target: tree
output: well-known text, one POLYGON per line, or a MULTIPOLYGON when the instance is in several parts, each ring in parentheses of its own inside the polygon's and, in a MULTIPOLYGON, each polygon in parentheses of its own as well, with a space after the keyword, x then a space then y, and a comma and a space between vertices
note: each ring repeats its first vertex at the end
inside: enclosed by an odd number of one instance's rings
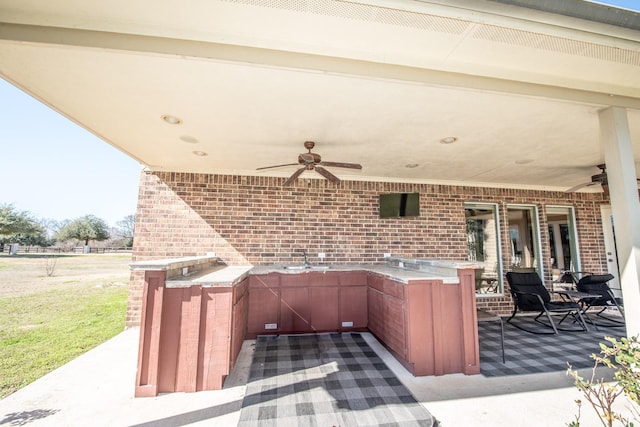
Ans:
POLYGON ((27 211, 17 211, 11 204, 2 204, 0 207, 0 250, 3 250, 5 242, 16 243, 23 243, 31 237, 43 234, 43 229, 33 217, 27 211))
POLYGON ((38 221, 44 232, 45 236, 49 239, 53 239, 57 232, 67 223, 63 222, 57 221, 53 219, 41 219, 38 221))
POLYGON ((17 211, 11 204, 0 205, 0 236, 7 236, 19 234, 26 235, 30 235, 40 233, 43 231, 35 219, 33 219, 29 213, 25 211, 17 211))
POLYGON ((85 215, 85 216, 65 224, 57 233, 57 240, 62 241, 70 239, 74 239, 83 240, 87 246, 90 240, 100 241, 107 240, 110 236, 108 231, 108 227, 105 221, 92 215, 85 215))
POLYGON ((133 240, 135 228, 135 215, 128 215, 121 220, 117 222, 117 226, 118 226, 117 230, 118 236, 126 239, 125 246, 130 248, 133 244, 133 240))
MULTIPOLYGON (((44 232, 39 232, 34 234, 16 234, 9 236, 4 240, 9 243, 16 243, 20 245, 31 246, 39 246, 43 247, 50 246, 55 243, 52 239, 48 239, 44 232)), ((0 241, 4 238, 0 237, 0 241)))

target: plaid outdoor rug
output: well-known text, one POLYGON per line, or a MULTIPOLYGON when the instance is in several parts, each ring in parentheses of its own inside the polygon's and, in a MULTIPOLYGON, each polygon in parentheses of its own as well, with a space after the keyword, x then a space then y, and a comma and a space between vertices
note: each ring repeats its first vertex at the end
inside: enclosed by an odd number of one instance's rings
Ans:
MULTIPOLYGON (((504 318, 504 336, 506 363, 503 365, 500 343, 500 327, 499 322, 485 322, 479 323, 480 368, 482 374, 489 377, 500 376, 529 374, 558 371, 566 371, 569 363, 574 369, 591 368, 594 364, 591 354, 600 354, 599 342, 606 343, 603 336, 610 336, 619 338, 625 334, 624 328, 610 328, 600 327, 598 332, 591 324, 588 332, 570 332, 562 331, 557 335, 537 335, 520 330, 507 322, 504 318)), ((552 330, 541 325, 536 325, 532 318, 517 318, 513 319, 528 328, 547 332, 552 330)), ((561 326, 576 327, 569 322, 565 321, 561 326)))
POLYGON ((325 426, 329 427, 370 426, 433 426, 434 420, 427 410, 420 405, 358 333, 282 336, 258 336, 246 392, 238 425, 242 427, 257 426, 325 426))

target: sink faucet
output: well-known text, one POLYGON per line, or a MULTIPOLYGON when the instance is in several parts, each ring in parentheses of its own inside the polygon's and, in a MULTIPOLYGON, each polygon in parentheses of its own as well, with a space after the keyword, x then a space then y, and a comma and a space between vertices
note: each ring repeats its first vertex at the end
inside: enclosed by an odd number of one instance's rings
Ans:
POLYGON ((308 259, 307 251, 305 250, 303 250, 304 261, 304 265, 307 266, 309 266, 310 265, 308 259))

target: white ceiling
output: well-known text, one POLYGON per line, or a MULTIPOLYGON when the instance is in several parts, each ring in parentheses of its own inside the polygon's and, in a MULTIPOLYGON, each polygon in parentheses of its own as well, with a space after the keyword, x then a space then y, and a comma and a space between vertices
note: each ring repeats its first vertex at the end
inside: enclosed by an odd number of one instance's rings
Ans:
POLYGON ((132 2, 0 0, 0 75, 149 167, 156 170, 289 176, 297 167, 256 172, 256 167, 295 162, 305 140, 314 140, 323 160, 363 164, 362 171, 330 169, 343 179, 399 180, 533 188, 563 189, 588 180, 604 159, 599 141, 598 110, 613 104, 627 108, 636 161, 640 160, 640 34, 635 31, 481 1, 427 2, 393 0, 372 2, 248 0, 244 1, 132 2), (181 125, 169 125, 160 119, 166 113, 182 118, 181 125), (440 144, 441 137, 457 136, 455 144, 440 144))

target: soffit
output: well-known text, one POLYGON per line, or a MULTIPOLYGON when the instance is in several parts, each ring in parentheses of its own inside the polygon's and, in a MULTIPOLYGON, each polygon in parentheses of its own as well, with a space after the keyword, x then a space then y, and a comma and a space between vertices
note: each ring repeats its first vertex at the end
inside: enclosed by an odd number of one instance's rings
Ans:
MULTIPOLYGON (((593 166, 603 160, 598 140, 597 110, 608 105, 628 107, 633 141, 640 141, 639 101, 640 89, 640 53, 636 32, 560 17, 556 23, 533 21, 496 12, 496 6, 474 1, 475 9, 417 2, 381 2, 375 3, 278 1, 194 2, 195 10, 178 3, 123 2, 117 3, 63 1, 54 4, 0 1, 4 23, 0 28, 0 71, 3 76, 152 169, 180 171, 254 173, 257 166, 295 162, 304 140, 316 140, 316 150, 326 160, 363 163, 361 173, 336 170, 340 177, 567 188, 598 172, 593 166), (174 128, 160 121, 161 114, 175 114, 185 121, 174 128), (438 144, 444 136, 457 136, 459 141, 451 145, 438 144), (195 157, 193 151, 205 151, 209 156, 195 157), (420 166, 410 169, 404 166, 412 162, 420 166)), ((266 172, 287 177, 294 168, 266 172)))

